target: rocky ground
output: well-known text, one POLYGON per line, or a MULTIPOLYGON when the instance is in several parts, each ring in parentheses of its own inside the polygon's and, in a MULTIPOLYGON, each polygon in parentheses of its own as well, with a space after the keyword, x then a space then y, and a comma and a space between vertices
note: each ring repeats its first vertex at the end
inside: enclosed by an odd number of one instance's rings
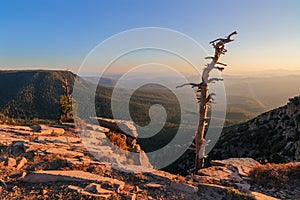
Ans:
MULTIPOLYGON (((106 137, 109 130, 102 127, 96 127, 88 124, 88 130, 95 136, 88 139, 80 136, 71 126, 51 127, 42 125, 33 127, 0 125, 0 199, 129 199, 209 199, 277 199, 270 196, 285 199, 300 199, 299 187, 289 193, 289 188, 276 191, 272 190, 264 191, 263 187, 253 185, 248 177, 251 169, 261 164, 251 159, 232 159, 212 162, 212 167, 200 170, 197 175, 189 175, 184 177, 153 169, 142 150, 136 150, 136 156, 129 158, 126 152, 116 152, 120 150, 108 141, 106 137)), ((136 145, 132 145, 132 149, 138 149, 136 145)))

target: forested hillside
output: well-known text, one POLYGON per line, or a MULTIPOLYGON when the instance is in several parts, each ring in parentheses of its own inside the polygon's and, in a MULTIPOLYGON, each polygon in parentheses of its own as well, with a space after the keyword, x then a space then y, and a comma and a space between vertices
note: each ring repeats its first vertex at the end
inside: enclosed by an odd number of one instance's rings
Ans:
POLYGON ((59 98, 64 92, 62 87, 63 83, 63 77, 67 78, 70 83, 73 83, 75 78, 74 74, 72 72, 64 71, 50 71, 37 70, 33 71, 1 71, 0 74, 0 112, 12 118, 17 118, 30 119, 34 118, 49 119, 57 119, 59 114, 59 98))

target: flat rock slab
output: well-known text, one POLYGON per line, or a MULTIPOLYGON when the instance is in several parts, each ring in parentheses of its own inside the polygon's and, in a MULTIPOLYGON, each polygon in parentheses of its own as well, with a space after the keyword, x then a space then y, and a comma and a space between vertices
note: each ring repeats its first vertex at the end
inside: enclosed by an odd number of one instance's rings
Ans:
POLYGON ((77 170, 71 171, 48 170, 47 171, 41 170, 40 171, 36 171, 30 174, 29 174, 21 180, 25 182, 36 183, 54 182, 58 181, 65 182, 63 181, 82 182, 90 181, 99 182, 108 182, 112 184, 115 184, 119 186, 125 184, 124 182, 119 180, 107 177, 105 177, 93 174, 88 172, 78 171, 77 170))
POLYGON ((252 167, 259 166, 260 164, 260 163, 251 158, 228 158, 230 159, 220 160, 212 160, 211 163, 214 166, 230 166, 228 165, 235 166, 243 166, 252 167))
POLYGON ((58 137, 48 136, 39 136, 35 138, 34 141, 44 143, 61 143, 65 144, 76 143, 81 143, 81 138, 73 137, 57 136, 58 137))
POLYGON ((98 117, 94 118, 97 119, 100 125, 106 128, 108 128, 112 130, 121 130, 127 135, 136 138, 138 137, 138 135, 137 131, 136 126, 135 126, 133 121, 122 120, 112 119, 98 117))
POLYGON ((177 176, 173 174, 167 172, 156 170, 152 170, 154 171, 146 172, 145 171, 145 175, 154 177, 154 178, 165 181, 172 181, 178 178, 177 177, 177 176))
POLYGON ((22 126, 8 125, 0 125, 0 129, 3 130, 1 129, 6 130, 17 130, 28 131, 32 131, 32 129, 28 126, 22 126))
POLYGON ((93 183, 90 184, 84 188, 85 191, 98 194, 109 194, 114 193, 114 191, 108 190, 101 187, 101 185, 93 183))
POLYGON ((260 163, 251 158, 228 158, 230 159, 222 160, 212 160, 211 163, 212 166, 222 166, 226 167, 231 166, 237 169, 239 174, 239 175, 244 176, 248 176, 248 175, 252 168, 262 165, 260 163))
POLYGON ((129 165, 117 164, 119 165, 114 164, 113 166, 112 164, 112 168, 121 172, 129 174, 140 173, 151 173, 153 170, 153 168, 150 168, 138 165, 129 165))
POLYGON ((28 126, 18 126, 4 125, 0 125, 0 130, 5 131, 7 131, 15 133, 22 135, 27 135, 40 134, 49 135, 54 133, 58 134, 62 134, 65 132, 64 129, 60 128, 48 127, 50 126, 42 125, 38 125, 39 127, 39 129, 37 133, 36 127, 32 128, 28 126))
POLYGON ((198 188, 194 186, 186 184, 187 183, 177 182, 171 182, 169 187, 170 189, 182 192, 186 194, 186 193, 191 194, 196 194, 198 190, 198 188))
POLYGON ((68 157, 84 157, 84 154, 79 152, 71 151, 61 148, 50 148, 46 150, 46 153, 50 154, 54 154, 63 156, 68 157))
POLYGON ((83 188, 77 186, 69 185, 68 188, 70 190, 76 191, 81 194, 84 195, 92 197, 101 197, 105 199, 109 198, 111 196, 110 194, 114 192, 112 192, 107 190, 106 194, 95 194, 91 192, 87 191, 83 188), (108 193, 109 192, 111 193, 108 193))
POLYGON ((207 176, 211 177, 216 180, 235 180, 240 181, 241 179, 240 177, 236 176, 235 172, 234 172, 230 170, 225 167, 219 166, 212 166, 212 167, 200 169, 198 172, 199 175, 202 176, 207 176))
POLYGON ((29 140, 19 137, 12 133, 8 132, 4 132, 0 130, 0 145, 8 146, 14 142, 18 142, 17 141, 25 143, 25 142, 29 142, 29 140))

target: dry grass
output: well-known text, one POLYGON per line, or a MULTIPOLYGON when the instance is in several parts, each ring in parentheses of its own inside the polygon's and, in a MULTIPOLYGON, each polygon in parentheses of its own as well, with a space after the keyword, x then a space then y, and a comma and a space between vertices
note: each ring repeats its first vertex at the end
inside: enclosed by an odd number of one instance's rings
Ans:
POLYGON ((176 179, 180 182, 186 182, 185 177, 182 176, 178 174, 177 175, 176 179))
POLYGON ((226 196, 226 200, 255 200, 255 197, 251 194, 249 194, 243 193, 235 189, 228 189, 227 192, 226 196))
POLYGON ((124 135, 111 132, 107 133, 107 136, 112 143, 122 149, 127 151, 128 149, 128 147, 126 141, 126 136, 124 135))
POLYGON ((250 173, 250 177, 253 182, 259 185, 261 185, 265 187, 272 187, 279 188, 281 187, 288 182, 290 178, 300 178, 300 165, 298 165, 294 163, 289 163, 285 164, 268 164, 256 167, 250 173))

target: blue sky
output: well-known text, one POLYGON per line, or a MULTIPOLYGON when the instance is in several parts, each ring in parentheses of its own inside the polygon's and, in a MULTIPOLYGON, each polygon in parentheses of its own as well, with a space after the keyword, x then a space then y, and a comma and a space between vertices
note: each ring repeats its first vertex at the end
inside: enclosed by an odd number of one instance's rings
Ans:
POLYGON ((91 0, 28 0, 24 1, 10 0, 1 0, 0 5, 0 69, 26 69, 30 68, 63 69, 67 68, 76 71, 87 54, 99 43, 114 34, 133 28, 153 26, 173 29, 189 35, 205 47, 206 51, 213 52, 208 44, 211 40, 237 30, 239 34, 234 45, 230 45, 229 52, 223 59, 231 65, 230 72, 248 69, 254 70, 279 68, 292 69, 300 68, 300 53, 299 49, 300 41, 300 1, 269 0, 261 1, 257 0, 247 1, 230 0, 224 1, 214 1, 142 0, 113 1, 105 0, 101 1, 91 0))

